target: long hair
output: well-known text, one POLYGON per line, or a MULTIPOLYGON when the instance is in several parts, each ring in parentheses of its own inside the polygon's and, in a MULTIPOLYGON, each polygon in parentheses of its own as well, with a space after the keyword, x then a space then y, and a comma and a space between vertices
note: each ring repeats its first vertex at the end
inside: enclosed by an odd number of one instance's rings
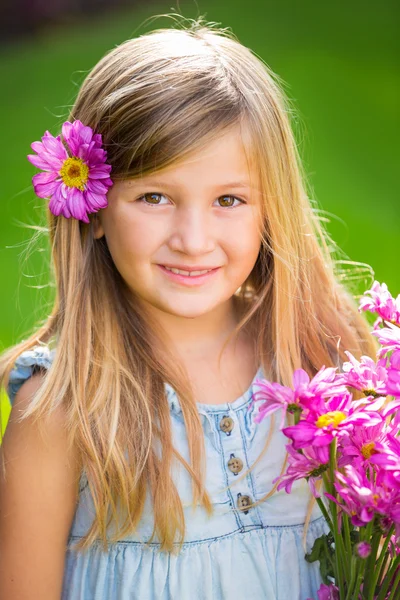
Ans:
MULTIPOLYGON (((252 328, 258 359, 270 379, 291 386, 293 370, 302 367, 312 376, 323 366, 340 366, 348 349, 358 358, 363 354, 374 356, 377 347, 365 318, 358 311, 354 298, 345 285, 334 256, 337 248, 323 227, 315 202, 309 198, 291 123, 292 110, 278 79, 268 66, 230 32, 200 18, 186 26, 154 30, 115 47, 98 62, 85 78, 70 113, 69 120, 79 119, 102 135, 114 181, 141 176, 174 165, 230 128, 239 124, 249 165, 258 176, 262 194, 261 249, 251 274, 234 295, 242 308, 234 337, 246 326, 252 328)), ((105 237, 94 239, 94 215, 90 215, 90 224, 55 216, 46 208, 52 263, 51 273, 55 290, 54 306, 44 323, 27 338, 3 353, 0 365, 1 380, 7 382, 12 366, 20 353, 42 343, 56 348, 54 361, 41 386, 21 419, 33 414, 38 419, 60 404, 65 407, 70 445, 78 448, 82 467, 86 473, 96 512, 91 528, 76 547, 84 551, 99 537, 105 546, 134 531, 140 521, 147 492, 151 495, 154 512, 153 536, 158 535, 161 550, 172 551, 184 541, 185 521, 182 503, 171 476, 173 461, 180 460, 192 477, 193 505, 202 504, 210 516, 213 508, 204 483, 205 457, 202 426, 187 371, 172 352, 165 334, 134 298, 114 264, 105 237), (163 382, 169 382, 179 396, 187 434, 190 463, 177 453, 172 444, 170 414, 163 382), (108 517, 118 522, 117 503, 127 517, 111 538, 107 534, 108 517)), ((259 459, 268 449, 269 437, 259 459)), ((275 491, 275 486, 259 503, 275 491)))

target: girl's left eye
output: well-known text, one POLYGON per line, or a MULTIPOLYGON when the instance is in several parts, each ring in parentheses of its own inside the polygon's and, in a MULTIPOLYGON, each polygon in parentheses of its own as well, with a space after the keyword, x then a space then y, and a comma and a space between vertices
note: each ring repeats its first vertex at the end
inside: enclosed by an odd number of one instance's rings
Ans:
MULTIPOLYGON (((143 202, 149 206, 153 206, 162 205, 160 202, 156 202, 148 201, 147 198, 155 199, 155 197, 165 197, 163 194, 150 192, 152 193, 146 193, 139 197, 136 201, 139 202, 143 202)), ((220 196, 217 200, 219 202, 222 198, 225 202, 225 199, 229 198, 237 201, 241 204, 245 204, 245 201, 241 199, 234 196, 229 195, 220 196)), ((226 204, 221 207, 230 208, 235 208, 232 204, 228 206, 226 204)))
MULTIPOLYGON (((228 195, 224 195, 226 196, 221 196, 216 200, 219 201, 220 199, 224 199, 229 198, 235 200, 236 200, 241 204, 245 204, 245 201, 241 199, 234 196, 228 195)), ((224 207, 229 208, 233 208, 233 206, 232 205, 228 206, 225 205, 224 207)))

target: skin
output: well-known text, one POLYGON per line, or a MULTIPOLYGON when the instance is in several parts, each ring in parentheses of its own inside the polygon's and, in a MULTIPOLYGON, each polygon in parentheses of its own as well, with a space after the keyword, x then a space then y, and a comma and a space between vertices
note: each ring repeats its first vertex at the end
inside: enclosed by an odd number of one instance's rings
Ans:
MULTIPOLYGON (((115 265, 129 287, 155 316, 182 352, 207 352, 211 345, 221 345, 236 323, 236 316, 233 295, 252 271, 261 247, 261 240, 258 232, 260 197, 259 187, 250 188, 250 174, 239 130, 233 128, 179 164, 146 177, 115 182, 108 194, 108 206, 98 212, 95 224, 95 238, 105 237, 115 265), (221 267, 211 280, 198 287, 190 288, 172 281, 156 264, 221 267), (242 181, 247 187, 231 186, 227 183, 242 181)), ((252 181, 258 183, 253 172, 252 181)))

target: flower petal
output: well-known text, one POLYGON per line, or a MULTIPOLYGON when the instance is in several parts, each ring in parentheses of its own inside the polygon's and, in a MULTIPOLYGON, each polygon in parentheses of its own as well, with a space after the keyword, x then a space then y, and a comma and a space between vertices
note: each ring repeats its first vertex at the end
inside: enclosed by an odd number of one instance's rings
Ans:
POLYGON ((44 184, 49 183, 56 180, 57 178, 57 173, 53 172, 43 172, 35 175, 32 179, 34 185, 40 184, 44 184))
POLYGON ((95 212, 108 206, 108 201, 106 195, 97 194, 90 192, 88 189, 84 194, 85 198, 85 202, 91 212, 95 212))
POLYGON ((84 144, 89 144, 92 140, 93 134, 93 130, 88 126, 83 125, 80 120, 78 120, 74 122, 74 126, 76 127, 76 130, 84 144))
POLYGON ((64 213, 64 216, 71 216, 68 210, 65 206, 65 200, 63 196, 61 191, 62 185, 58 185, 58 186, 55 190, 49 203, 49 208, 52 213, 57 216, 64 213), (65 215, 65 208, 67 212, 67 215, 65 215))
POLYGON ((307 384, 310 380, 309 376, 306 371, 300 368, 300 369, 295 370, 293 374, 293 384, 294 388, 296 388, 303 384, 307 384))
POLYGON ((54 138, 49 132, 45 132, 49 135, 45 134, 42 139, 43 144, 48 153, 52 156, 61 160, 63 160, 67 157, 65 149, 60 139, 58 138, 54 138))
POLYGON ((94 147, 88 154, 87 158, 89 162, 89 164, 94 164, 103 163, 106 158, 107 153, 106 152, 106 151, 100 148, 99 148, 94 147))
POLYGON ((38 184, 33 181, 34 177, 32 180, 35 193, 38 197, 43 198, 47 198, 51 196, 59 186, 59 181, 54 181, 46 183, 40 183, 38 184))
POLYGON ((44 170, 47 171, 55 170, 52 165, 51 165, 45 160, 39 156, 37 155, 27 155, 28 160, 36 167, 44 170))
POLYGON ((66 203, 71 214, 71 215, 77 219, 82 220, 88 223, 89 221, 86 213, 87 209, 83 193, 77 188, 72 187, 68 189, 68 195, 66 203))
POLYGON ((90 178, 99 179, 108 178, 111 167, 110 165, 99 165, 95 167, 91 167, 90 170, 89 176, 90 178))
POLYGON ((97 194, 103 194, 107 193, 108 189, 107 186, 104 185, 102 181, 95 179, 91 180, 89 176, 89 179, 87 183, 87 188, 88 190, 97 194))

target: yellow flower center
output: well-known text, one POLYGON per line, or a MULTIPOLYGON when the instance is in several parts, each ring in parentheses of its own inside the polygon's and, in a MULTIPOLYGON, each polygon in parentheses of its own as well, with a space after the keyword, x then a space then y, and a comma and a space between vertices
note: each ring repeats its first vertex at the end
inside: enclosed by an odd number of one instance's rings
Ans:
POLYGON ((326 427, 332 423, 335 428, 347 417, 343 412, 339 411, 332 411, 327 413, 320 416, 316 422, 316 426, 320 428, 326 427))
POLYGON ((64 183, 69 187, 75 187, 84 192, 86 182, 87 182, 89 175, 89 169, 86 163, 81 159, 77 157, 70 157, 64 161, 63 165, 60 171, 60 175, 64 183))
POLYGON ((361 452, 363 456, 363 457, 367 459, 371 457, 371 455, 376 453, 375 448, 375 443, 373 442, 369 442, 371 443, 364 444, 361 448, 361 452))
POLYGON ((374 389, 370 389, 367 388, 362 390, 365 396, 373 396, 374 398, 379 397, 379 395, 374 389))

